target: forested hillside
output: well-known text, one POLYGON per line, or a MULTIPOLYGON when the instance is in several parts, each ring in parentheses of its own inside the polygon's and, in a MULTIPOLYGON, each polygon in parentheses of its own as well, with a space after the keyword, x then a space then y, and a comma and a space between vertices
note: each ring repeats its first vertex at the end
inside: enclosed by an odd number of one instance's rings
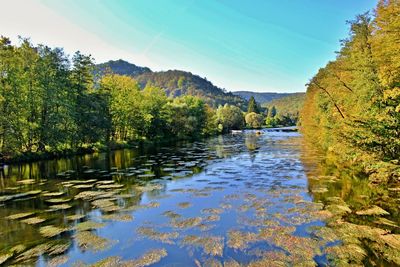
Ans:
POLYGON ((147 72, 151 72, 150 68, 145 67, 141 67, 123 60, 119 59, 120 60, 111 60, 107 62, 98 64, 96 64, 94 71, 95 76, 102 76, 110 72, 121 75, 126 75, 131 76, 133 77, 147 72))
POLYGON ((219 88, 206 79, 188 72, 176 70, 172 70, 157 72, 153 72, 147 68, 140 67, 122 60, 116 61, 108 61, 108 62, 96 65, 97 72, 99 75, 109 72, 122 75, 129 75, 139 82, 140 87, 144 88, 148 85, 155 86, 164 89, 167 95, 167 96, 176 97, 184 95, 190 95, 202 98, 207 104, 216 108, 220 105, 229 104, 235 105, 243 109, 246 109, 246 102, 240 97, 224 91, 223 89, 219 88))
POLYGON ((272 100, 261 105, 266 108, 266 112, 270 112, 275 108, 276 116, 281 123, 285 125, 296 125, 299 118, 300 112, 303 108, 305 97, 305 93, 294 93, 283 97, 272 100))
POLYGON ((316 143, 330 155, 331 160, 340 166, 353 165, 360 165, 360 171, 366 173, 373 182, 391 182, 398 181, 400 176, 399 161, 400 153, 400 7, 400 1, 380 0, 376 12, 372 15, 367 13, 357 16, 354 20, 349 22, 350 28, 349 36, 342 43, 342 47, 335 60, 330 62, 309 81, 304 108, 301 114, 301 123, 303 131, 308 138, 316 143))
POLYGON ((291 93, 283 93, 265 92, 261 92, 241 91, 236 91, 232 93, 247 100, 248 100, 253 96, 258 103, 263 104, 267 102, 269 102, 275 99, 278 99, 287 96, 291 95, 291 93))

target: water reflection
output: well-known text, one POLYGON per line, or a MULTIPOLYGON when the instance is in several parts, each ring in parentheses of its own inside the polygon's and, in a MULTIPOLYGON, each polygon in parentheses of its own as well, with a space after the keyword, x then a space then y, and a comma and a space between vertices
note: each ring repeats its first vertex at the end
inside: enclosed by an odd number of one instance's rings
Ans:
MULTIPOLYGON (((141 266, 154 265, 200 266, 240 266, 303 265, 307 266, 326 265, 330 256, 338 264, 363 262, 369 253, 356 249, 358 254, 341 253, 348 258, 341 258, 338 252, 347 251, 349 247, 342 249, 342 245, 365 249, 358 243, 339 242, 346 239, 340 233, 347 232, 333 223, 339 221, 363 223, 372 218, 353 214, 352 210, 373 203, 381 206, 392 214, 384 218, 398 226, 396 210, 373 198, 375 190, 369 189, 364 180, 358 180, 351 176, 340 178, 334 169, 326 167, 321 156, 314 150, 304 144, 299 134, 291 132, 264 132, 260 136, 248 131, 244 134, 219 136, 202 142, 182 143, 168 147, 144 147, 35 163, 5 167, 0 189, 0 263, 12 264, 63 265, 67 266, 99 263, 110 266, 124 265, 141 266)), ((383 236, 382 231, 368 229, 369 238, 383 236)), ((358 228, 345 224, 353 231, 358 228)), ((386 226, 395 232, 395 226, 386 226)), ((374 257, 380 260, 385 257, 374 257)))

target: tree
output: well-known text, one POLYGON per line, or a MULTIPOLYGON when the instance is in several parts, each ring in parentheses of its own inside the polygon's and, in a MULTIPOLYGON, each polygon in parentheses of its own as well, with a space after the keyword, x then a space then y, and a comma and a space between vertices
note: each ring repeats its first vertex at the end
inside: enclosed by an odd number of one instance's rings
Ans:
POLYGON ((191 138, 199 137, 202 133, 205 126, 206 120, 206 111, 204 102, 200 98, 192 96, 184 96, 173 99, 173 101, 168 103, 165 107, 165 112, 167 115, 163 118, 167 118, 168 123, 170 132, 170 136, 177 137, 180 139, 191 138))
POLYGON ((107 106, 104 118, 107 122, 104 124, 106 129, 106 139, 108 140, 119 141, 132 140, 138 137, 139 127, 144 122, 140 102, 142 101, 142 97, 138 83, 132 77, 112 74, 103 77, 100 81, 100 92, 105 100, 105 106, 107 106))
POLYGON ((248 102, 248 111, 246 112, 250 113, 255 112, 253 113, 258 113, 260 112, 259 109, 257 102, 255 100, 254 96, 251 96, 248 102))
POLYGON ((272 106, 268 113, 268 117, 273 118, 276 116, 277 112, 276 107, 274 106, 272 106))
POLYGON ((264 120, 262 115, 260 114, 254 113, 256 112, 252 112, 247 114, 246 113, 245 119, 246 125, 251 128, 261 128, 264 120))
POLYGON ((243 128, 245 123, 244 120, 243 113, 240 108, 226 104, 224 106, 220 106, 217 110, 217 119, 219 126, 218 125, 220 132, 228 132, 231 130, 236 130, 241 129, 243 128))

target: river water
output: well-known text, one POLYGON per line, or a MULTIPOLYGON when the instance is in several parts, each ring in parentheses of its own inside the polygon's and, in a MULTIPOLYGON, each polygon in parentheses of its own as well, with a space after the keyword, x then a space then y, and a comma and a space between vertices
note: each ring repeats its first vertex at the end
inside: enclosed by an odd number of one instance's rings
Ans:
POLYGON ((315 150, 305 144, 299 133, 263 130, 260 135, 250 131, 234 135, 219 136, 200 142, 176 144, 172 146, 130 149, 27 164, 7 166, 1 174, 0 187, 0 262, 7 265, 70 266, 172 266, 271 266, 382 265, 393 266, 399 263, 399 197, 397 189, 371 189, 366 180, 357 178, 350 174, 338 174, 334 169, 324 166, 323 159, 315 150))

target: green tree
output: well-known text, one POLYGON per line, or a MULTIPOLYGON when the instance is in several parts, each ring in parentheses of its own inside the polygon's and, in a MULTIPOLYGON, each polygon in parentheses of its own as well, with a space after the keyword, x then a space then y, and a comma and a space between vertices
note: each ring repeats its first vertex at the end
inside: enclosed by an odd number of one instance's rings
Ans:
POLYGON ((216 115, 217 113, 217 119, 219 126, 218 126, 220 131, 225 133, 230 131, 231 130, 238 130, 243 128, 245 123, 243 113, 241 109, 235 106, 230 106, 232 105, 225 104, 224 106, 220 106, 217 110, 216 115))
POLYGON ((262 115, 260 114, 254 113, 256 112, 250 112, 252 113, 247 113, 245 117, 245 120, 247 127, 254 128, 261 128, 264 120, 262 115))
POLYGON ((254 96, 251 96, 248 102, 248 108, 247 112, 250 113, 255 112, 253 113, 258 113, 260 112, 259 109, 257 102, 255 100, 254 96))
POLYGON ((103 77, 100 81, 100 91, 105 101, 107 108, 105 112, 105 119, 107 120, 106 127, 106 139, 108 140, 121 141, 132 140, 138 137, 138 126, 143 123, 143 118, 140 103, 142 101, 142 97, 138 83, 129 76, 124 76, 111 74, 103 77))

